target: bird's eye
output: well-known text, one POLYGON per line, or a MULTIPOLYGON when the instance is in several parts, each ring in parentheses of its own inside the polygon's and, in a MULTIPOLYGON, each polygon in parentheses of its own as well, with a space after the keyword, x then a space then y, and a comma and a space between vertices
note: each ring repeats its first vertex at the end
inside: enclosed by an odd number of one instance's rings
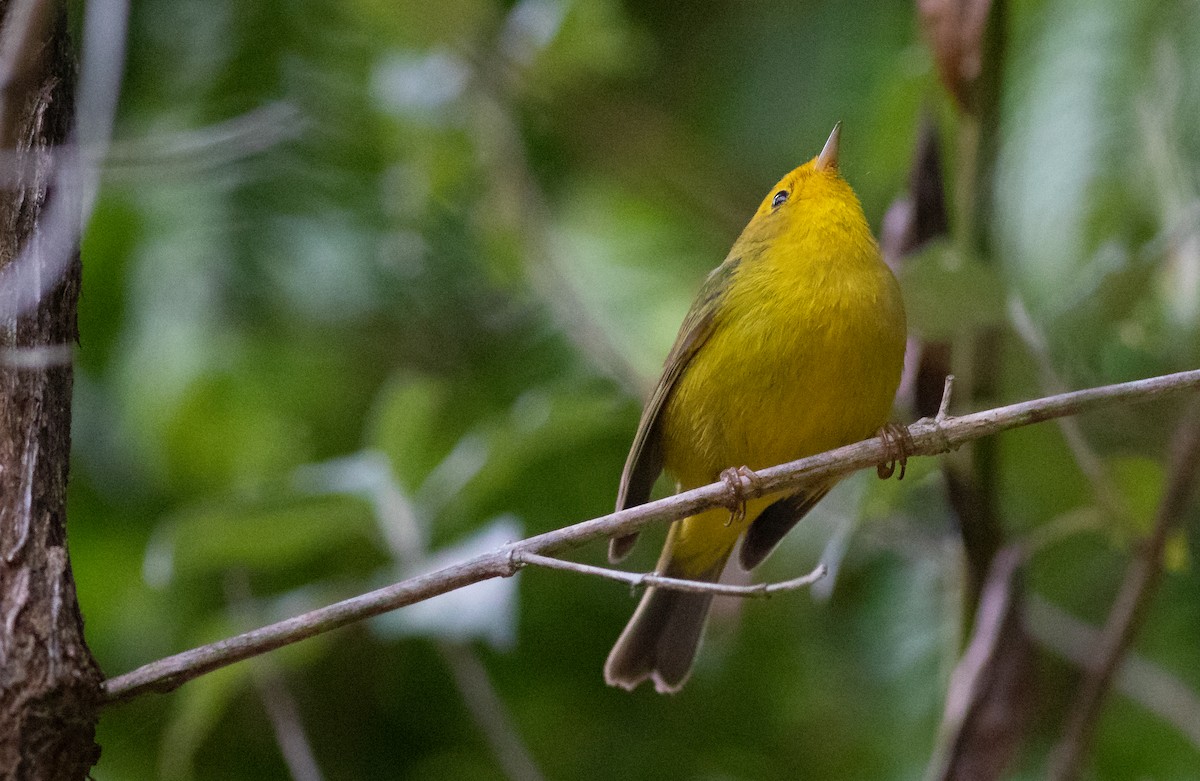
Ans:
POLYGON ((772 200, 772 208, 777 208, 787 201, 790 193, 786 190, 779 190, 774 196, 772 200))

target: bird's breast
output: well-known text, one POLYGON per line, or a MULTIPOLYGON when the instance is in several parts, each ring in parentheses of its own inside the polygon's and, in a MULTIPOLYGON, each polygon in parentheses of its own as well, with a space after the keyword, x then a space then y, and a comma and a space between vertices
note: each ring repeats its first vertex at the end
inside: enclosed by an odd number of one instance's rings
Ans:
POLYGON ((831 266, 809 274, 756 269, 736 280, 721 308, 716 329, 687 366, 667 401, 662 422, 665 466, 685 488, 710 482, 725 468, 744 465, 757 469, 831 449, 867 437, 887 421, 902 367, 905 333, 903 309, 895 279, 877 260, 852 269, 831 266))

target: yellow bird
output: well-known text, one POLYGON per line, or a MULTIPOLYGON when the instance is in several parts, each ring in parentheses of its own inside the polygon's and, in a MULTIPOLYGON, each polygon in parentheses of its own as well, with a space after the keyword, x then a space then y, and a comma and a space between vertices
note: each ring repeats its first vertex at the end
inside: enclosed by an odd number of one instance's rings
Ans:
MULTIPOLYGON (((617 510, 647 502, 655 479, 665 469, 684 491, 727 478, 740 466, 758 470, 868 438, 887 422, 902 369, 907 321, 898 284, 881 257, 855 193, 837 171, 840 122, 817 157, 788 174, 769 192, 723 262, 708 276, 684 321, 654 393, 645 408, 621 478, 617 510)), ((716 508, 673 523, 655 572, 669 577, 716 582, 741 537, 739 564, 749 570, 763 561, 783 537, 832 487, 832 481, 790 495, 776 494, 747 501, 744 514, 716 508)), ((608 658, 604 670, 606 683, 629 689, 650 678, 659 692, 677 692, 690 672, 713 596, 650 587, 608 658)), ((609 557, 616 562, 628 552, 637 535, 612 539, 609 557)))

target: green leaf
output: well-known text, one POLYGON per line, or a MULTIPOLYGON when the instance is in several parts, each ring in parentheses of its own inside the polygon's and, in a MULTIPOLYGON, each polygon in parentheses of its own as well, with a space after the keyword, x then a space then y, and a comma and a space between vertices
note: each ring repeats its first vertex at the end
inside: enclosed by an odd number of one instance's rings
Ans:
POLYGON ((301 462, 312 452, 307 429, 281 409, 274 389, 231 373, 219 372, 200 377, 190 385, 162 428, 162 440, 171 476, 192 491, 205 488, 213 489, 233 484, 249 485, 301 462))
POLYGON ((1108 463, 1110 472, 1118 489, 1131 513, 1132 527, 1123 530, 1127 536, 1141 536, 1150 532, 1162 494, 1165 482, 1163 466, 1150 458, 1130 456, 1113 458, 1108 463))
POLYGON ((200 578, 213 578, 231 568, 288 575, 302 581, 315 578, 318 573, 342 569, 361 573, 364 561, 378 556, 378 534, 373 509, 365 499, 345 496, 298 497, 287 495, 272 499, 211 503, 181 512, 162 524, 147 549, 145 569, 147 579, 157 586, 200 578))
POLYGON ((435 466, 446 456, 453 444, 444 419, 448 412, 449 394, 444 382, 429 376, 403 372, 391 380, 379 393, 375 411, 368 425, 366 439, 369 446, 380 449, 389 457, 396 477, 409 492, 415 492, 435 466))
POLYGON ((946 242, 936 242, 904 263, 900 276, 911 332, 927 339, 947 339, 968 329, 1001 323, 1004 317, 1005 284, 995 267, 961 255, 946 242))
POLYGON ((553 524, 560 527, 571 520, 562 514, 563 495, 578 504, 580 493, 604 496, 602 507, 614 498, 620 465, 614 462, 610 474, 581 473, 580 452, 612 433, 613 401, 606 395, 538 389, 518 399, 505 417, 489 423, 464 439, 424 485, 419 496, 436 522, 437 531, 443 533, 507 511, 515 511, 528 520, 531 513, 551 518, 553 524))

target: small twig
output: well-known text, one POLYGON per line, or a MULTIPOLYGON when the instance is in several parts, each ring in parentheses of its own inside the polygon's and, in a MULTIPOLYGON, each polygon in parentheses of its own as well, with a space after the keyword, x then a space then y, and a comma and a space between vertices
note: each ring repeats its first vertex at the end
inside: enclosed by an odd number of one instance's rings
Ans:
POLYGON ((948 416, 949 407, 951 402, 952 394, 955 378, 954 374, 947 374, 945 380, 943 394, 938 410, 934 419, 938 423, 944 423, 948 416))
POLYGON ((1163 553, 1168 537, 1180 522, 1185 512, 1200 469, 1200 403, 1193 402, 1184 409, 1182 423, 1173 443, 1173 466, 1157 512, 1155 524, 1150 536, 1129 564, 1122 584, 1105 625, 1100 643, 1093 655, 1094 662, 1086 673, 1075 702, 1068 716, 1064 734, 1052 757, 1049 778, 1055 781, 1071 781, 1079 776, 1108 692, 1121 662, 1143 620, 1162 575, 1163 553))
POLYGON ((528 552, 514 551, 513 558, 515 566, 522 567, 530 565, 594 576, 626 583, 634 588, 653 587, 692 593, 704 593, 725 596, 747 598, 765 598, 777 593, 799 589, 812 584, 824 577, 826 573, 826 565, 820 564, 808 574, 791 580, 743 586, 690 580, 662 576, 655 573, 633 573, 558 559, 528 552))
MULTIPOLYGON (((340 627, 491 578, 512 576, 518 569, 513 552, 550 555, 588 542, 634 532, 653 523, 671 522, 725 503, 729 487, 720 482, 531 537, 464 561, 258 629, 155 661, 104 683, 103 696, 107 702, 121 701, 149 691, 170 691, 189 680, 219 668, 340 627)), ((980 437, 1043 421, 1123 403, 1145 402, 1184 390, 1200 388, 1200 370, 1072 392, 938 421, 919 421, 908 428, 912 439, 911 456, 942 454, 980 437)), ((746 489, 748 498, 792 490, 877 465, 887 455, 882 441, 873 439, 756 472, 759 479, 746 489)))
POLYGON ((299 706, 276 665, 263 666, 253 674, 253 682, 268 716, 283 758, 293 781, 321 781, 323 776, 305 732, 299 706))
POLYGON ((1024 535, 1023 544, 1030 557, 1064 540, 1086 532, 1099 532, 1111 528, 1110 521, 1101 513, 1088 506, 1081 506, 1056 516, 1032 529, 1024 535))

